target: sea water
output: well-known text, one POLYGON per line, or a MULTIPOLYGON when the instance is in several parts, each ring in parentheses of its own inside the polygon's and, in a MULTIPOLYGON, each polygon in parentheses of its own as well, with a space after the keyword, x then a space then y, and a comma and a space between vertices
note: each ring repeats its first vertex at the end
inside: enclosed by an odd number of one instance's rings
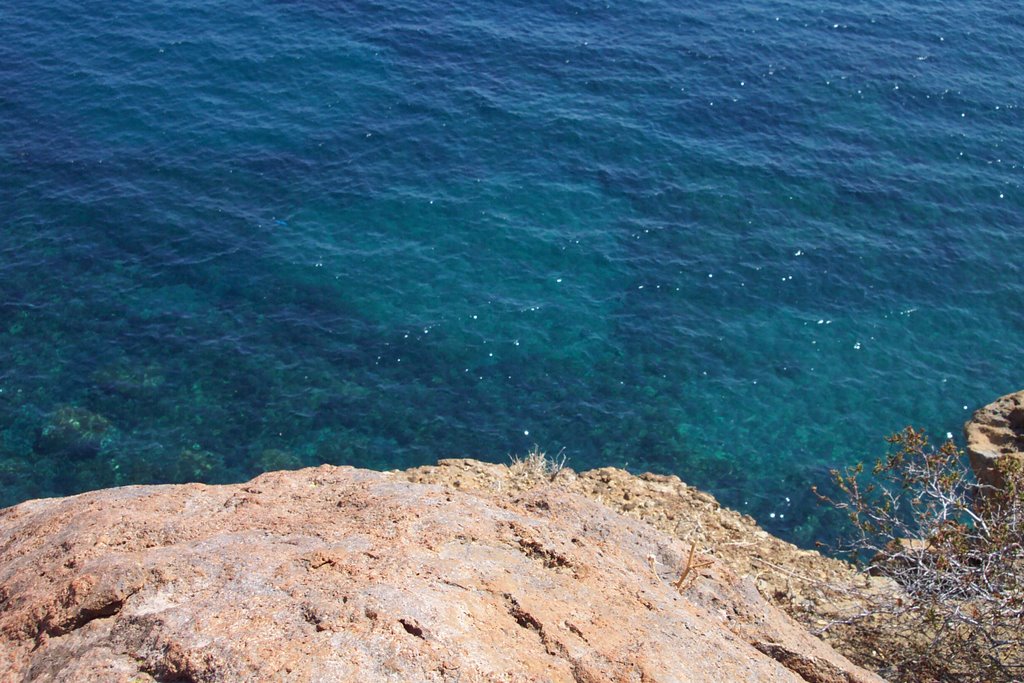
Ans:
POLYGON ((394 469, 462 456, 502 462, 535 446, 579 469, 608 466, 676 474, 801 545, 835 537, 840 523, 808 491, 827 482, 829 471, 884 452, 884 436, 910 423, 955 438, 972 410, 1024 384, 1024 196, 1021 185, 1024 156, 1024 10, 1012 3, 800 0, 697 3, 591 1, 154 0, 146 3, 57 0, 0 4, 0 504, 129 483, 243 480, 264 470, 329 463, 394 469))

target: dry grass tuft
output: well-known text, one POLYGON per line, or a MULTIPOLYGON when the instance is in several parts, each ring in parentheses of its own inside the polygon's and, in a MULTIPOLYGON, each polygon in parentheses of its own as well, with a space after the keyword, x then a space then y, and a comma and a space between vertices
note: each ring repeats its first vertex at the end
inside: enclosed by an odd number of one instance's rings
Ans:
POLYGON ((509 470, 512 478, 525 487, 554 482, 565 469, 566 458, 564 454, 564 449, 555 456, 550 457, 535 444, 525 457, 521 458, 517 455, 513 455, 509 470))

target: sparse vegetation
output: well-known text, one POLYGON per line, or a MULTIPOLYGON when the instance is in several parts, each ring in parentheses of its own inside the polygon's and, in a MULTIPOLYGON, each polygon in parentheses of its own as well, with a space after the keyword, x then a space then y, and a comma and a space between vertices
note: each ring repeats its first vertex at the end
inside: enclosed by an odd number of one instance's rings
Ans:
POLYGON ((844 620, 845 632, 860 640, 859 651, 871 653, 873 666, 895 681, 1018 681, 1024 679, 1024 475, 1018 462, 1011 458, 1001 464, 1005 487, 978 486, 961 451, 950 440, 934 449, 923 432, 908 428, 888 438, 891 451, 876 463, 871 481, 864 481, 864 465, 833 473, 840 492, 834 497, 820 496, 848 514, 856 534, 847 548, 870 574, 881 578, 863 601, 863 611, 844 620))
POLYGON ((516 454, 511 457, 512 461, 509 467, 512 476, 526 487, 548 482, 553 482, 565 468, 566 457, 563 449, 556 456, 550 457, 535 444, 525 457, 521 458, 516 454))

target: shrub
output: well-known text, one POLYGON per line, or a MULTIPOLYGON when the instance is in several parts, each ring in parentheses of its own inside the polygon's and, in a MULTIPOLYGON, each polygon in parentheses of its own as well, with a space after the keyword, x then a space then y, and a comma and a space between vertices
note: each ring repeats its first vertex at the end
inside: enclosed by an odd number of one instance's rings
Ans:
POLYGON ((1024 478, 1019 461, 1003 457, 1004 488, 981 487, 975 481, 961 451, 949 440, 936 449, 929 445, 926 434, 909 427, 887 439, 891 446, 887 455, 876 463, 872 477, 865 481, 863 465, 832 473, 840 494, 820 497, 848 514, 855 535, 846 548, 874 576, 884 577, 863 600, 864 610, 845 621, 866 641, 889 677, 910 681, 1018 681, 1024 678, 1024 517, 1024 478))

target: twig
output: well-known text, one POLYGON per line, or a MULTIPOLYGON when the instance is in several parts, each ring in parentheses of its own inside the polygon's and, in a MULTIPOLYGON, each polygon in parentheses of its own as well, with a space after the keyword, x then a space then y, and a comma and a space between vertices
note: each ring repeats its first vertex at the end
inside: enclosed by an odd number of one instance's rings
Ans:
POLYGON ((696 542, 692 542, 686 563, 679 578, 672 584, 681 592, 684 586, 684 583, 692 571, 711 566, 714 560, 699 560, 695 563, 694 558, 696 546, 696 542))

